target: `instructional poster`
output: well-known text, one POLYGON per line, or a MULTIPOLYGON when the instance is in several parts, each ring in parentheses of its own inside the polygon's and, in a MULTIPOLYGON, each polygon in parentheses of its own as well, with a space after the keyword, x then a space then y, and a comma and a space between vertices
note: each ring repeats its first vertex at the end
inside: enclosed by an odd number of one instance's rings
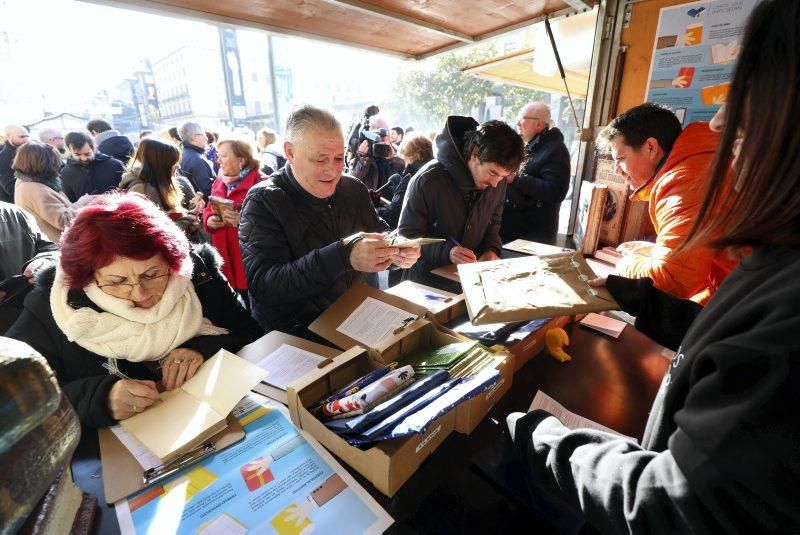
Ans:
POLYGON ((391 518, 320 445, 300 432, 290 421, 285 408, 257 394, 249 394, 233 412, 246 431, 244 440, 193 466, 160 484, 144 490, 115 505, 122 534, 171 533, 211 535, 257 533, 275 533, 281 535, 336 533, 381 533, 392 524, 391 518))
POLYGON ((731 82, 736 60, 741 50, 742 35, 747 18, 759 0, 714 0, 685 4, 661 9, 658 24, 648 84, 647 101, 663 104, 673 110, 684 125, 697 121, 709 121, 725 101, 731 82))

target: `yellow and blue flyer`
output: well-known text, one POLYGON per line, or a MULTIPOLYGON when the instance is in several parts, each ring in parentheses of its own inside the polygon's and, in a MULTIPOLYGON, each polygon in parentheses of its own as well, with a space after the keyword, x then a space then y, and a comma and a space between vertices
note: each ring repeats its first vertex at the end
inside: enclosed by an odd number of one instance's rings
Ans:
POLYGON ((392 519, 320 444, 291 424, 286 407, 252 392, 237 405, 234 414, 247 433, 244 440, 186 469, 158 485, 150 487, 115 504, 121 534, 171 533, 212 535, 225 534, 269 533, 287 535, 337 533, 381 533, 392 524, 392 519))

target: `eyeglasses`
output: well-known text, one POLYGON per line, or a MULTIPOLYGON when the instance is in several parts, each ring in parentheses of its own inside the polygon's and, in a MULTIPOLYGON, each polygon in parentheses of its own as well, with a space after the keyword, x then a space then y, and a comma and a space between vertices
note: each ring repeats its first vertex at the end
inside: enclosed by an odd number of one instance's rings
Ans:
POLYGON ((101 285, 99 284, 96 286, 104 292, 115 297, 126 298, 131 295, 135 286, 139 286, 143 292, 160 291, 164 289, 168 281, 168 277, 172 274, 170 269, 166 274, 152 277, 142 277, 138 283, 113 283, 101 285))
POLYGON ((533 120, 541 120, 541 118, 535 117, 525 116, 523 116, 519 118, 519 121, 526 120, 524 119, 533 120))

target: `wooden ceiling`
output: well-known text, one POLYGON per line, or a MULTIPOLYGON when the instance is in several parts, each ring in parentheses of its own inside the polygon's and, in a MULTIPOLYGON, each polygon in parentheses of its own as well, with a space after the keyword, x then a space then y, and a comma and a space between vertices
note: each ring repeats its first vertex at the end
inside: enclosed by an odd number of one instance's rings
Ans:
POLYGON ((404 57, 420 59, 523 28, 546 18, 587 11, 599 0, 273 0, 84 0, 105 5, 135 8, 157 13, 180 15, 228 24, 260 28, 279 34, 300 36, 351 45, 404 57))

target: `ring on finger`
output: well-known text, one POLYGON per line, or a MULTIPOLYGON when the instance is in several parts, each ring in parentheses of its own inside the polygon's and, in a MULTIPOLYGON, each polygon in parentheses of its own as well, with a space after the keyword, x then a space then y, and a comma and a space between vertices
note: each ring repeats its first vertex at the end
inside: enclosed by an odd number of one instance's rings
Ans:
POLYGON ((138 412, 138 409, 136 405, 133 405, 131 406, 134 413, 138 412))

